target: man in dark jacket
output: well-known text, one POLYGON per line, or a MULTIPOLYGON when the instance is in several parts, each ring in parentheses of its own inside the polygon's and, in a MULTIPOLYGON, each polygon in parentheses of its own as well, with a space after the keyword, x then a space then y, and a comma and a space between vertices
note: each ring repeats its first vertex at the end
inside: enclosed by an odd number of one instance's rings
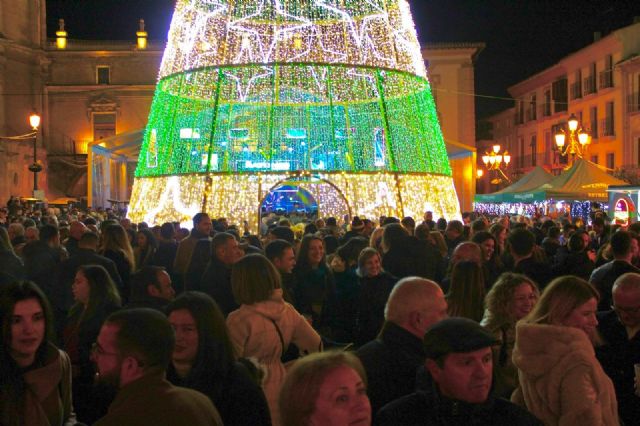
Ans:
POLYGON ((598 311, 604 311, 609 310, 612 302, 612 288, 614 283, 617 278, 626 273, 640 273, 640 269, 631 264, 633 254, 638 248, 638 242, 628 231, 618 231, 611 237, 610 242, 614 259, 595 269, 592 273, 589 282, 597 288, 600 294, 600 299, 598 305, 598 311))
POLYGON ((388 404, 379 411, 376 424, 398 426, 421 425, 543 425, 540 421, 524 409, 506 400, 494 397, 490 394, 493 370, 491 347, 499 343, 493 335, 474 321, 463 318, 450 318, 437 323, 428 330, 424 337, 424 349, 426 357, 426 366, 432 382, 430 388, 413 393, 388 404))
POLYGON ((520 228, 512 230, 508 237, 508 241, 510 249, 510 253, 514 260, 514 265, 513 272, 522 274, 533 280, 542 289, 549 283, 553 277, 553 273, 549 262, 537 259, 535 251, 539 249, 542 256, 542 249, 536 246, 536 237, 532 232, 526 229, 520 228))
POLYGON ((640 363, 640 274, 634 273, 625 273, 615 281, 612 292, 613 302, 612 310, 598 313, 598 331, 605 343, 596 348, 596 354, 605 372, 611 379, 615 387, 620 419, 626 424, 635 424, 640 418, 640 398, 634 391, 634 364, 640 363))
POLYGON ((152 309, 131 309, 117 312, 109 316, 101 328, 93 353, 97 368, 99 380, 117 388, 117 395, 109 407, 108 414, 94 424, 98 426, 177 425, 212 426, 223 425, 219 414, 207 396, 193 390, 174 386, 165 379, 165 373, 171 359, 175 341, 174 332, 166 316, 152 309))
POLYGON ((211 241, 211 250, 212 256, 200 282, 200 287, 197 289, 208 294, 217 302, 225 317, 231 312, 239 307, 234 298, 231 287, 231 269, 233 265, 241 259, 244 253, 238 242, 232 234, 224 232, 218 232, 211 241))
POLYGON ((186 273, 191 262, 191 258, 196 245, 199 240, 205 238, 209 239, 212 228, 212 222, 209 216, 205 213, 197 213, 193 218, 193 228, 188 237, 179 242, 174 261, 173 270, 176 277, 179 281, 179 287, 183 287, 183 281, 186 273))
POLYGON ((368 377, 368 390, 374 419, 378 409, 397 398, 416 391, 416 375, 418 368, 424 365, 425 355, 422 346, 422 338, 427 328, 446 316, 447 306, 443 292, 437 284, 431 281, 415 277, 410 277, 399 281, 394 287, 389 297, 385 310, 385 322, 378 338, 362 346, 356 353, 362 362, 368 377))

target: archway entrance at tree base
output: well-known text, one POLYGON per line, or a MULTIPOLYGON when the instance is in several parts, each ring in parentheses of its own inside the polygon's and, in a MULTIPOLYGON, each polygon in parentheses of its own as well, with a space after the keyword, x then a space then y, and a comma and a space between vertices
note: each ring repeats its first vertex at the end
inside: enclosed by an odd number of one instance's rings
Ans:
POLYGON ((333 217, 339 219, 346 215, 351 216, 351 210, 349 202, 337 186, 330 181, 316 176, 293 176, 275 184, 262 199, 259 209, 261 224, 263 218, 271 215, 271 220, 275 221, 279 217, 289 217, 295 224, 304 220, 312 221, 320 217, 333 217))

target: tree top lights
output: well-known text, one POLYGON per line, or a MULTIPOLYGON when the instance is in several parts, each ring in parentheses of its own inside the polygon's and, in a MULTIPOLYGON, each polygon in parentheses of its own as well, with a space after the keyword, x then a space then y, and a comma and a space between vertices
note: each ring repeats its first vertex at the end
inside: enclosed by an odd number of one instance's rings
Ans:
MULTIPOLYGON (((305 174, 329 180, 334 173, 369 175, 375 187, 388 173, 420 176, 419 181, 431 173, 443 178, 449 194, 455 198, 450 177, 451 172, 433 98, 408 4, 402 0, 178 0, 172 22, 137 169, 131 212, 153 222, 148 213, 169 217, 171 208, 147 208, 159 198, 149 200, 142 192, 142 179, 206 174, 209 183, 183 188, 195 200, 202 196, 202 209, 213 208, 211 195, 220 191, 211 186, 216 174, 233 175, 238 182, 248 179, 257 173, 289 176, 305 174)), ((391 182, 396 216, 406 211, 398 175, 391 182)), ((263 195, 272 187, 265 187, 249 197, 256 212, 263 195)), ((453 217, 459 209, 452 200, 442 214, 453 217)), ((367 206, 372 213, 380 212, 372 200, 367 206)), ((225 216, 234 216, 237 212, 218 212, 225 216)), ((343 187, 338 191, 350 203, 343 187)))

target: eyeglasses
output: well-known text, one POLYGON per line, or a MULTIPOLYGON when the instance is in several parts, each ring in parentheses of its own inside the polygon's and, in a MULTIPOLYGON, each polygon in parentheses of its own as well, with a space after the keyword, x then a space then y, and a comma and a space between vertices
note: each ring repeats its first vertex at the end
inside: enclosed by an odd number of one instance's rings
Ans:
POLYGON ((624 313, 630 315, 635 315, 640 314, 640 306, 633 308, 624 307, 620 307, 613 305, 611 307, 617 314, 624 313))
POLYGON ((94 342, 91 347, 91 352, 95 357, 95 355, 102 356, 117 356, 120 354, 113 352, 107 352, 96 342, 94 342))

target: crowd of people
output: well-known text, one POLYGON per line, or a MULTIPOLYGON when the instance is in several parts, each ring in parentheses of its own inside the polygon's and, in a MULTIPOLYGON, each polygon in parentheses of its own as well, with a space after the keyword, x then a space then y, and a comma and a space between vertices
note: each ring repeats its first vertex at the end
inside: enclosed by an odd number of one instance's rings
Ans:
POLYGON ((430 211, 417 221, 410 217, 295 219, 274 215, 264 217, 257 235, 206 213, 195 214, 190 231, 176 223, 136 224, 116 212, 17 207, 14 200, 0 212, 0 319, 3 323, 0 350, 0 425, 284 425, 425 425, 429 424, 600 425, 636 424, 640 416, 640 393, 634 379, 634 365, 640 362, 640 224, 623 229, 597 216, 588 224, 566 218, 487 217, 468 212, 459 220, 434 219, 430 211))

